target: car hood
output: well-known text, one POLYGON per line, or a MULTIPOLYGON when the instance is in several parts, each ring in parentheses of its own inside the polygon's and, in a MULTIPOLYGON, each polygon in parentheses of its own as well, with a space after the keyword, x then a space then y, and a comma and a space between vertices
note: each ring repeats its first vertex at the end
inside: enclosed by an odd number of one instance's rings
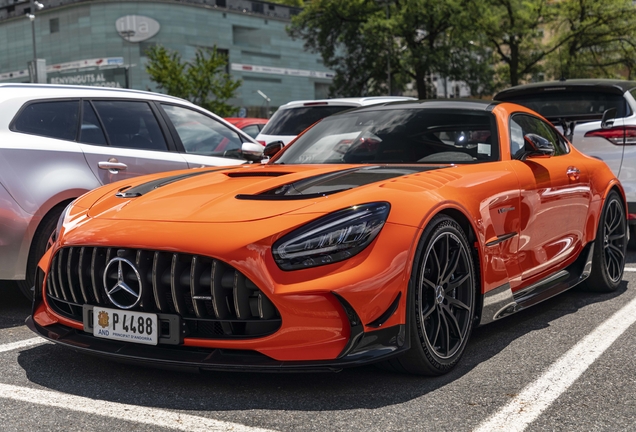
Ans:
POLYGON ((175 172, 143 179, 132 179, 128 184, 97 200, 90 208, 88 214, 92 218, 126 220, 177 221, 189 222, 238 222, 265 219, 311 207, 326 196, 343 193, 375 183, 414 173, 441 168, 446 166, 375 166, 343 165, 309 165, 287 166, 264 165, 237 167, 226 169, 203 169, 175 172))

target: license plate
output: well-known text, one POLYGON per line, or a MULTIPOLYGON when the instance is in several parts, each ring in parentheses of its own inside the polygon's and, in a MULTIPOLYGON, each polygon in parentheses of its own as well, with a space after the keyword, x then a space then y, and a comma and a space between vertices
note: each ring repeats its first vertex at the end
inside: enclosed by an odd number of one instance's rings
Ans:
POLYGON ((156 314, 111 309, 98 307, 93 307, 93 335, 100 338, 124 341, 143 344, 157 345, 159 332, 158 323, 158 318, 156 314))

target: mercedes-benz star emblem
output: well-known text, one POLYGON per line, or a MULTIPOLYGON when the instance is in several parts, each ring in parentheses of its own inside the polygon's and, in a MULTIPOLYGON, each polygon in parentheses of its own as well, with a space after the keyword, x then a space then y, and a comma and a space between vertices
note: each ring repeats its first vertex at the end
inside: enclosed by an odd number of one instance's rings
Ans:
POLYGON ((124 258, 116 257, 109 261, 104 271, 103 280, 106 293, 111 302, 116 306, 122 309, 130 309, 134 307, 141 301, 143 285, 140 275, 133 263, 124 258), (116 265, 116 275, 113 273, 116 265))

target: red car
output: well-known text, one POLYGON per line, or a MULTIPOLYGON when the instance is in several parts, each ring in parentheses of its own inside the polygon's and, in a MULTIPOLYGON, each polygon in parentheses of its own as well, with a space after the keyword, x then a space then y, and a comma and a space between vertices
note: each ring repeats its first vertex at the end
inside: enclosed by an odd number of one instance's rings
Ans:
POLYGON ((268 121, 268 119, 258 118, 250 118, 231 117, 224 119, 229 122, 253 138, 255 138, 263 128, 268 121))

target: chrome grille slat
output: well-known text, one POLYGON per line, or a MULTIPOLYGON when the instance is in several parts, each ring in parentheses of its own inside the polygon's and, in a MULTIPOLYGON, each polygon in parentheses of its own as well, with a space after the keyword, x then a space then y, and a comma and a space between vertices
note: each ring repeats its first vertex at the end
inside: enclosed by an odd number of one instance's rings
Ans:
MULTIPOLYGON (((210 338, 246 338, 270 335, 279 328, 282 322, 275 306, 255 284, 240 272, 224 262, 204 256, 169 252, 119 248, 87 247, 61 248, 53 258, 47 279, 46 295, 50 305, 60 314, 77 321, 82 321, 82 304, 115 307, 106 296, 104 285, 104 271, 112 258, 119 257, 133 262, 141 280, 143 290, 141 302, 132 309, 152 313, 179 314, 189 337, 210 338)), ((135 277, 134 271, 125 271, 124 278, 135 277)), ((110 280, 117 277, 113 272, 113 267, 109 267, 110 280)))
POLYGON ((63 283, 62 280, 62 271, 64 259, 64 253, 65 249, 62 249, 60 252, 59 260, 58 258, 56 269, 57 271, 57 279, 58 286, 61 292, 63 299, 68 302, 69 298, 69 296, 67 296, 66 288, 63 283))
POLYGON ((84 303, 89 303, 93 298, 89 296, 89 292, 85 280, 85 272, 86 267, 84 261, 86 256, 85 252, 87 248, 83 247, 80 250, 78 266, 79 282, 83 300, 84 300, 84 303))
POLYGON ((56 298, 60 298, 60 294, 58 289, 57 286, 56 278, 54 270, 56 269, 58 260, 58 256, 56 255, 52 261, 51 266, 51 272, 48 279, 50 280, 56 298))
POLYGON ((78 283, 74 283, 74 273, 72 272, 72 268, 77 266, 77 262, 74 262, 74 249, 69 247, 68 252, 66 267, 66 274, 68 282, 69 288, 70 293, 74 303, 79 303, 78 298, 76 291, 78 283))

